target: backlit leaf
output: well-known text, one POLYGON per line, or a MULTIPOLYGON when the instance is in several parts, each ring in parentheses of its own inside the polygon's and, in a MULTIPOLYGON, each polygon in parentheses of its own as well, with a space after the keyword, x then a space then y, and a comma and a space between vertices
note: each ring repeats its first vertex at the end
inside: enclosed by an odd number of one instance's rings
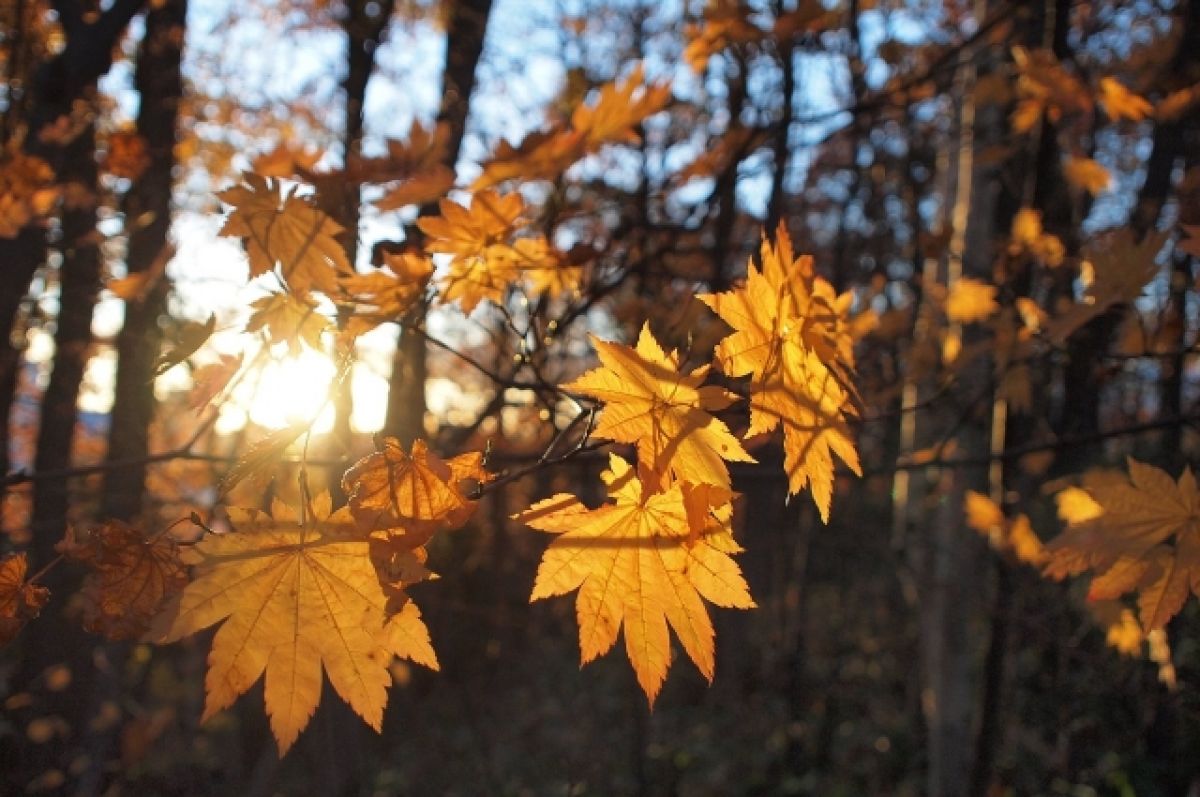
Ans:
POLYGON ((628 462, 612 454, 604 477, 612 502, 591 511, 572 496, 558 494, 513 517, 535 528, 558 535, 548 548, 539 567, 530 601, 576 591, 581 660, 584 665, 611 649, 623 627, 626 650, 644 692, 652 704, 663 683, 670 663, 670 628, 703 675, 711 681, 714 672, 713 629, 702 597, 720 605, 748 608, 754 605, 739 568, 719 546, 693 539, 679 483, 659 493, 638 480, 628 462))
POLYGON ((648 322, 642 329, 635 348, 591 338, 602 365, 562 387, 603 402, 605 406, 593 434, 599 438, 637 445, 639 464, 664 481, 669 473, 681 481, 729 487, 730 481, 725 461, 754 462, 724 423, 710 413, 730 406, 735 396, 717 386, 702 386, 709 369, 706 365, 687 373, 681 372, 678 354, 665 352, 652 335, 648 322))
POLYGON ((199 559, 192 583, 159 616, 147 638, 167 644, 219 623, 207 663, 205 719, 227 707, 264 675, 266 708, 281 754, 287 751, 308 722, 319 703, 323 670, 338 694, 373 728, 380 729, 390 678, 388 667, 392 654, 401 651, 419 661, 434 661, 424 648, 423 623, 413 610, 393 628, 387 610, 388 601, 369 554, 367 536, 358 531, 346 508, 331 514, 328 494, 321 495, 305 508, 303 521, 295 510, 276 501, 270 515, 254 510, 230 509, 235 532, 207 535, 195 547, 199 559))

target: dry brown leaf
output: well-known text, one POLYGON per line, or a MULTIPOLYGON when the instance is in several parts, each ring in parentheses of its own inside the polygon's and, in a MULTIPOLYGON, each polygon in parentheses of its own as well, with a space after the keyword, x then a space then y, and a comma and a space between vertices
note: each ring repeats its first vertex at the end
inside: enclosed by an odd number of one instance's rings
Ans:
POLYGON ((81 592, 85 630, 116 640, 133 640, 145 633, 151 621, 163 604, 187 584, 187 576, 178 545, 169 535, 161 533, 148 538, 139 530, 119 520, 109 520, 81 535, 71 529, 61 545, 63 555, 89 568, 81 592))
POLYGON ((5 645, 13 639, 30 619, 36 618, 49 599, 51 593, 44 587, 27 581, 27 560, 25 552, 5 556, 0 562, 0 646, 5 645))

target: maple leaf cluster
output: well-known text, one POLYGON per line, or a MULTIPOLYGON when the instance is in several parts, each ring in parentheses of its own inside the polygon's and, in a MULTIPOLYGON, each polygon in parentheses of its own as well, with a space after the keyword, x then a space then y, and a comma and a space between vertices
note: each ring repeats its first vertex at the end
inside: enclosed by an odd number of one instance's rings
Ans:
POLYGON ((350 503, 334 510, 328 491, 292 506, 275 499, 269 512, 234 507, 227 509, 233 531, 207 534, 185 554, 194 571, 185 588, 175 590, 146 635, 153 642, 170 643, 219 623, 209 657, 204 718, 229 706, 262 677, 265 681, 266 710, 282 755, 294 742, 318 706, 323 672, 341 697, 374 729, 379 730, 390 684, 389 665, 397 655, 436 670, 439 666, 427 629, 407 591, 411 585, 436 577, 426 566, 426 546, 436 532, 453 529, 466 522, 475 506, 464 490, 490 479, 477 452, 442 461, 418 440, 407 455, 394 439, 387 439, 382 450, 363 458, 346 472, 344 484, 350 503))

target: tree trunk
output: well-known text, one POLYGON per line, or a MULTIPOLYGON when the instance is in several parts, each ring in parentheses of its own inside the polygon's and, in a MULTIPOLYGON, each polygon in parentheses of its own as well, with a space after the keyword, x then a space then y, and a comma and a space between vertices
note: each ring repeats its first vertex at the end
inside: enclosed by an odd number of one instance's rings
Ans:
MULTIPOLYGON (((60 147, 41 142, 37 132, 69 113, 75 100, 84 95, 109 68, 114 46, 130 20, 142 8, 143 0, 115 0, 109 8, 86 22, 81 3, 64 1, 55 4, 67 39, 63 50, 33 71, 30 96, 23 105, 28 115, 18 122, 27 128, 24 144, 26 151, 43 158, 58 172, 63 155, 60 147)), ((20 360, 19 347, 13 344, 14 324, 31 279, 44 258, 44 234, 40 227, 28 226, 14 239, 0 239, 0 310, 0 472, 8 473, 9 419, 20 360)))
MULTIPOLYGON (((77 404, 79 390, 90 347, 92 315, 98 293, 102 261, 95 232, 98 177, 95 155, 95 127, 91 125, 68 146, 60 176, 63 182, 73 187, 72 193, 78 197, 74 206, 64 211, 62 219, 61 265, 59 269, 59 309, 56 321, 54 354, 49 381, 42 398, 35 457, 35 471, 40 472, 56 471, 69 467, 78 417, 77 404)), ((30 565, 36 570, 55 557, 55 546, 65 531, 68 506, 69 479, 44 479, 35 483, 30 565)))
MULTIPOLYGON (((469 113, 471 97, 476 79, 476 68, 482 52, 492 0, 451 0, 447 23, 445 68, 441 104, 437 122, 447 127, 447 143, 445 165, 454 170, 457 163, 469 113)), ((389 384, 389 395, 384 432, 399 438, 405 446, 424 434, 426 363, 427 351, 424 339, 417 334, 401 332, 389 384)), ((412 326, 424 326, 424 309, 418 305, 405 324, 412 326)), ((421 216, 436 212, 435 205, 421 208, 421 216)))
MULTIPOLYGON (((927 725, 929 765, 926 790, 928 797, 966 797, 970 793, 979 653, 983 646, 972 630, 981 609, 979 584, 984 582, 986 561, 979 537, 966 527, 962 508, 966 490, 982 490, 987 482, 983 468, 955 468, 942 472, 925 499, 930 503, 923 543, 919 629, 922 654, 922 703, 927 725)), ((977 118, 972 97, 975 66, 962 65, 957 88, 961 100, 954 166, 954 195, 945 268, 947 287, 964 277, 991 280, 996 194, 995 176, 975 159, 976 151, 992 142, 984 138, 1004 129, 994 118, 977 118)), ((917 424, 928 441, 952 438, 962 456, 973 458, 987 454, 992 403, 965 396, 966 404, 947 417, 944 411, 919 413, 917 424)), ((982 358, 962 368, 961 384, 986 386, 991 380, 991 360, 982 358)), ((964 348, 971 346, 970 330, 958 330, 964 337, 964 348)))
MULTIPOLYGON (((124 212, 129 236, 127 264, 129 274, 146 273, 166 253, 171 220, 174 156, 179 108, 183 87, 180 69, 188 0, 168 0, 147 13, 145 33, 139 51, 135 81, 141 96, 137 126, 138 133, 144 138, 150 160, 147 170, 137 178, 124 200, 124 212)), ((107 462, 143 460, 149 452, 149 430, 154 411, 153 366, 161 346, 159 319, 165 311, 169 284, 163 277, 143 297, 126 302, 125 319, 117 341, 118 360, 107 462)), ((140 514, 145 490, 146 465, 135 464, 108 471, 104 477, 103 510, 107 516, 128 520, 140 514)))

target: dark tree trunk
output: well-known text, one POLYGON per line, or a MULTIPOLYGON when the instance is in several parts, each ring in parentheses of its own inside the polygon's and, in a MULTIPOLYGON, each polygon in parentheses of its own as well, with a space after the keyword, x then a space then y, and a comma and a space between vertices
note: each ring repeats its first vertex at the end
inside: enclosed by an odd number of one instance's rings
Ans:
MULTIPOLYGON (((453 170, 457 163, 469 113, 471 97, 476 79, 476 69, 482 52, 492 0, 452 0, 447 21, 445 68, 441 104, 437 121, 447 127, 446 165, 453 170)), ((418 334, 401 332, 389 385, 389 396, 384 431, 399 438, 406 445, 424 434, 426 363, 427 352, 424 339, 418 334)), ((407 322, 411 325, 424 325, 424 311, 418 307, 407 322)), ((436 207, 427 206, 420 211, 423 216, 436 211, 436 207)))
MULTIPOLYGON (((64 154, 59 147, 41 142, 37 134, 44 127, 70 112, 74 101, 84 95, 110 67, 112 49, 134 15, 142 8, 143 0, 115 0, 109 8, 89 21, 85 21, 83 4, 64 0, 55 5, 67 39, 63 50, 33 71, 30 94, 21 103, 28 113, 20 120, 9 120, 9 126, 26 125, 25 150, 44 159, 59 173, 64 154)), ((14 239, 0 239, 0 310, 0 472, 9 472, 9 418, 20 360, 20 348, 14 345, 14 323, 31 279, 44 258, 45 246, 43 230, 30 225, 14 239)))
MULTIPOLYGON (((123 203, 129 238, 127 262, 129 274, 144 273, 154 267, 168 245, 177 121, 183 88, 180 67, 188 0, 169 0, 148 12, 135 78, 141 97, 137 126, 138 132, 145 140, 150 160, 148 168, 133 184, 123 203)), ((144 296, 126 303, 125 320, 117 341, 118 362, 107 461, 134 461, 147 457, 149 432, 154 406, 152 371, 161 343, 160 318, 165 311, 169 284, 161 278, 144 296)), ((103 510, 107 516, 129 520, 141 511, 145 487, 146 466, 139 464, 112 470, 104 475, 103 510)))
MULTIPOLYGON (((59 309, 56 321, 54 354, 49 381, 42 398, 35 457, 35 471, 40 472, 59 471, 69 466, 78 417, 77 400, 91 340, 92 315, 98 293, 102 261, 95 233, 98 178, 95 156, 95 127, 91 125, 68 146, 60 174, 61 181, 74 187, 72 193, 83 199, 62 214, 62 228, 59 309)), ((40 568, 55 557, 55 544, 62 538, 67 518, 69 484, 67 479, 45 479, 35 482, 32 537, 30 560, 32 568, 40 568)))
MULTIPOLYGON (((348 3, 341 23, 347 37, 347 75, 344 83, 345 105, 342 142, 344 161, 348 168, 361 153, 364 124, 364 106, 367 87, 375 67, 377 50, 385 38, 395 5, 394 0, 375 2, 355 1, 348 3)), ((345 180, 341 196, 322 199, 334 217, 345 228, 340 240, 353 267, 357 260, 361 197, 360 184, 353 180, 345 180)), ((350 374, 334 386, 334 443, 345 452, 351 444, 351 418, 353 407, 352 380, 350 374)), ((340 468, 335 467, 330 474, 329 483, 336 505, 345 499, 340 493, 340 468)), ((339 317, 339 325, 344 322, 344 314, 339 317)))

